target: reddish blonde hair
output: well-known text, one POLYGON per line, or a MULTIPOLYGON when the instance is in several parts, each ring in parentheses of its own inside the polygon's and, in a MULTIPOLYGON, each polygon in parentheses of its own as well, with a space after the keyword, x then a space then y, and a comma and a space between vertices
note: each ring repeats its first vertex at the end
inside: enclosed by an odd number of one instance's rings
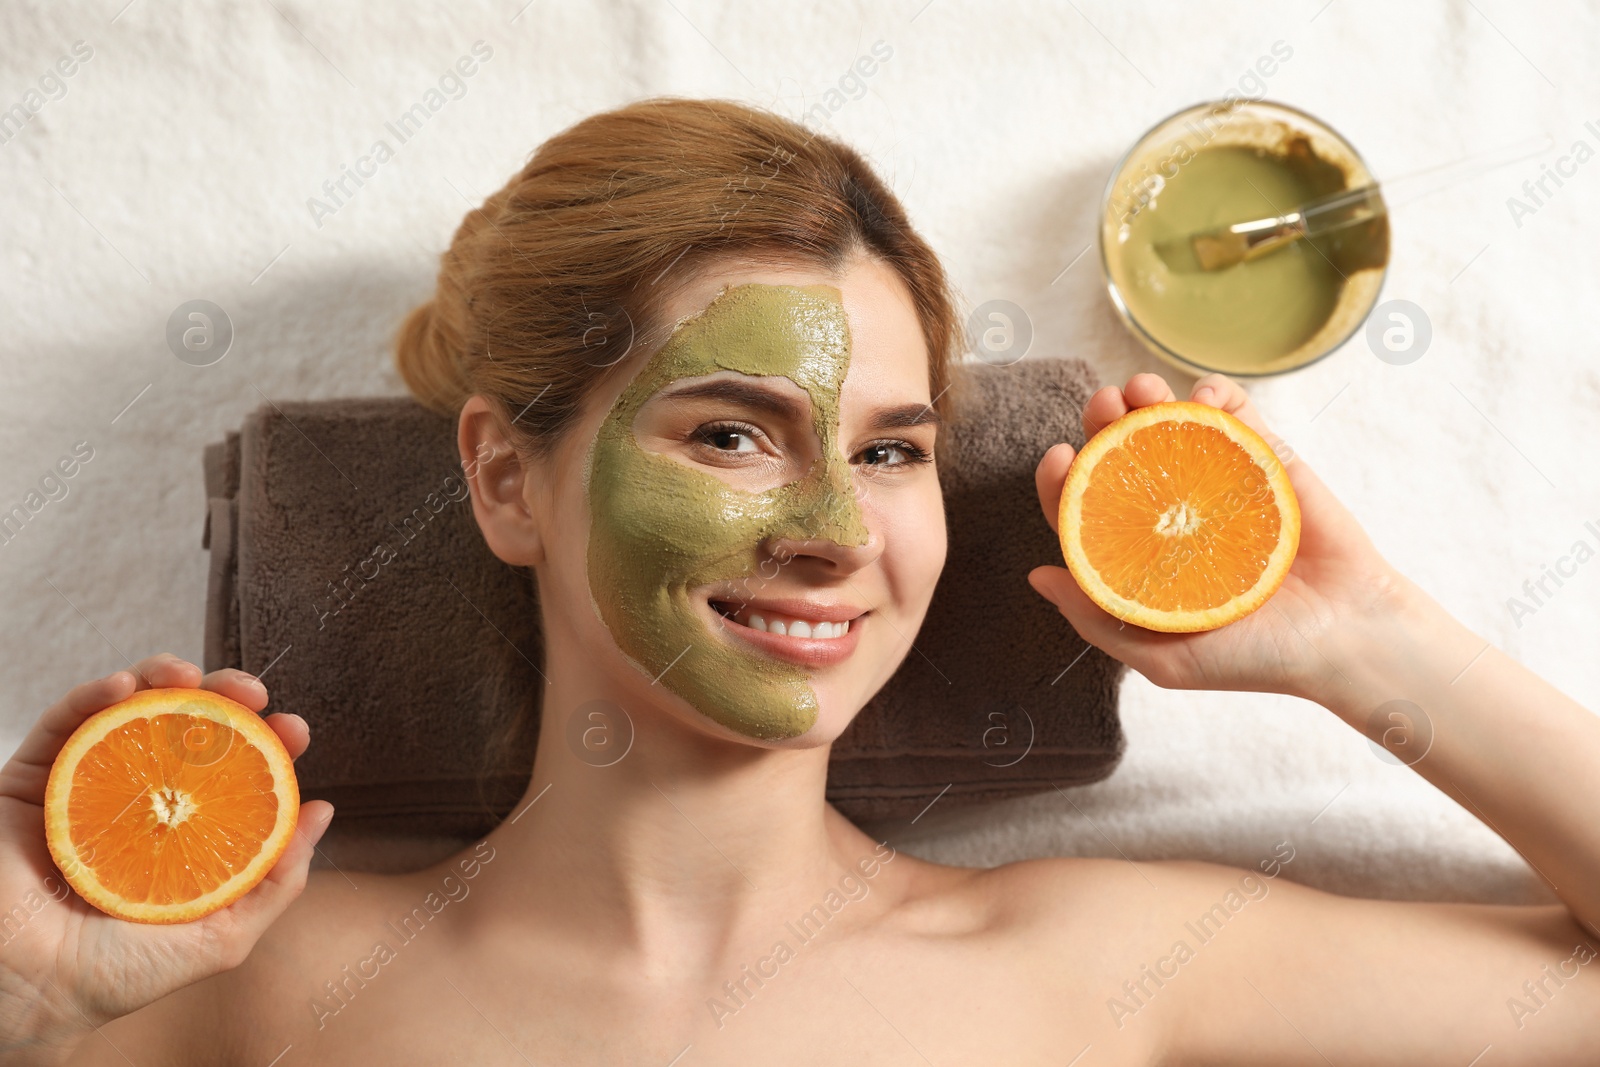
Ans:
POLYGON ((953 349, 960 328, 945 273, 931 248, 913 230, 900 203, 855 150, 775 114, 726 101, 652 99, 587 118, 546 141, 507 185, 466 216, 441 260, 434 297, 409 313, 396 339, 395 358, 404 382, 421 403, 444 414, 456 415, 469 396, 482 393, 511 417, 521 445, 545 453, 573 422, 585 397, 626 352, 666 324, 658 323, 658 282, 727 256, 805 262, 834 270, 858 252, 876 256, 896 271, 911 293, 928 348, 930 385, 936 411, 948 415, 953 349))

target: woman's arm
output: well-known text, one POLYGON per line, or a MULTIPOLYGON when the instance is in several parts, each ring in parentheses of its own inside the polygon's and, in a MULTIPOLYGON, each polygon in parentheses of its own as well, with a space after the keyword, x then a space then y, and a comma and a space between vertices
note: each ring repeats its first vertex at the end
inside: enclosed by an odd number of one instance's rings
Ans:
MULTIPOLYGON (((1174 1043, 1201 1063, 1341 1063, 1555 1067, 1600 1063, 1600 808, 1600 719, 1473 633, 1414 585, 1400 578, 1386 612, 1329 630, 1317 648, 1325 667, 1298 695, 1315 700, 1378 742, 1501 834, 1549 883, 1566 908, 1407 903, 1343 898, 1283 882, 1217 958, 1218 981, 1175 999, 1184 1015, 1174 1043)), ((1229 878, 1210 875, 1219 892, 1229 878)))
POLYGON ((1587 935, 1563 907, 1396 902, 1339 896, 1261 874, 1208 864, 1161 862, 1122 871, 1115 901, 1123 928, 1148 931, 1142 951, 1134 951, 1099 994, 1102 1027, 1095 1048, 1104 1054, 1122 1045, 1158 1048, 1157 1062, 1188 1067, 1344 1067, 1590 1067, 1600 1060, 1600 941, 1587 935))
MULTIPOLYGON (((1314 700, 1378 741, 1507 839, 1549 883, 1578 920, 1600 933, 1600 719, 1471 632, 1383 559, 1354 518, 1300 459, 1285 462, 1303 513, 1300 551, 1279 592, 1257 612, 1227 627, 1196 634, 1165 634, 1122 625, 1087 598, 1064 568, 1040 567, 1031 576, 1036 589, 1056 604, 1081 634, 1163 687, 1284 692, 1314 700)), ((1085 425, 1090 435, 1131 408, 1174 399, 1165 381, 1154 375, 1138 375, 1122 390, 1103 388, 1085 407, 1085 425)), ((1197 380, 1193 398, 1229 410, 1274 443, 1279 442, 1237 384, 1219 374, 1197 380)), ((1048 452, 1039 469, 1039 494, 1052 524, 1072 449, 1064 444, 1048 452)))
MULTIPOLYGON (((1229 626, 1198 634, 1162 634, 1122 625, 1087 598, 1064 568, 1038 568, 1029 578, 1083 636, 1164 687, 1284 692, 1317 701, 1391 751, 1507 839, 1551 885, 1566 909, 1398 903, 1347 899, 1284 882, 1202 955, 1211 980, 1188 981, 1152 1000, 1141 1024, 1159 1026, 1179 1062, 1464 1064, 1493 1044, 1496 1063, 1575 1064, 1600 1061, 1600 935, 1600 720, 1467 629, 1381 558, 1360 526, 1301 459, 1285 462, 1303 513, 1300 552, 1281 589, 1262 609, 1229 626)), ((1225 891, 1241 872, 1199 864, 1166 866, 1141 914, 1174 924, 1225 891)), ((1085 408, 1089 435, 1130 409, 1175 398, 1157 375, 1139 375, 1123 390, 1103 388, 1085 408)), ((1278 444, 1239 386, 1218 374, 1198 380, 1191 398, 1227 409, 1278 444)), ((1048 452, 1037 471, 1041 503, 1052 526, 1072 449, 1063 445, 1048 452)))
POLYGON ((1600 934, 1600 719, 1463 625, 1412 583, 1401 579, 1391 615, 1348 621, 1320 644, 1326 668, 1296 694, 1315 701, 1384 746, 1506 839, 1531 864, 1589 933, 1600 934))

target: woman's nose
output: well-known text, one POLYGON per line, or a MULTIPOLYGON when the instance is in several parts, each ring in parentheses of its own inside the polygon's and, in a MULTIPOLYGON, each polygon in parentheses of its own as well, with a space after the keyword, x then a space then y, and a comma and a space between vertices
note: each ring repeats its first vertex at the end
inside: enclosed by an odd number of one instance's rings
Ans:
POLYGON ((882 555, 884 544, 882 534, 868 526, 863 544, 847 544, 828 536, 813 537, 781 536, 768 538, 762 546, 767 555, 781 567, 792 566, 821 566, 830 573, 838 575, 852 574, 872 564, 882 555))
POLYGON ((864 505, 865 497, 849 465, 840 457, 823 457, 796 486, 785 519, 761 544, 767 555, 781 567, 804 561, 822 565, 834 574, 852 574, 878 559, 883 550, 883 536, 869 526, 864 505))

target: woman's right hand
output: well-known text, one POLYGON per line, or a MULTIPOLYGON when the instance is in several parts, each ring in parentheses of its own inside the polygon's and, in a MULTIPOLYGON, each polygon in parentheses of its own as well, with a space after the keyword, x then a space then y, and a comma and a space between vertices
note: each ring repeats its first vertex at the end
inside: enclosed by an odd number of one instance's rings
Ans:
MULTIPOLYGON (((89 716, 144 689, 168 687, 202 688, 226 696, 259 713, 269 701, 264 684, 244 672, 228 669, 203 676, 199 668, 168 653, 146 659, 132 669, 79 685, 47 710, 0 773, 0 1062, 58 1062, 93 1028, 139 1009, 183 987, 241 964, 262 934, 304 890, 314 846, 328 826, 333 807, 323 800, 301 806, 295 836, 265 880, 230 906, 187 924, 160 925, 127 922, 100 912, 72 891, 54 864, 46 843, 43 808, 47 777, 65 741, 89 716)), ((307 749, 310 731, 298 714, 273 714, 264 718, 295 759, 307 749)))

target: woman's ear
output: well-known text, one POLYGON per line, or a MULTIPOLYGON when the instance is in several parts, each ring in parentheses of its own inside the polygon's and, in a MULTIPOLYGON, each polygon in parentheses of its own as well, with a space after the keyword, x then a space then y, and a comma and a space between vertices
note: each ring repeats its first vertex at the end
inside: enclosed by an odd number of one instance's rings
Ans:
POLYGON ((458 447, 464 474, 470 486, 474 515, 489 547, 499 559, 513 566, 535 566, 543 561, 543 539, 538 516, 526 500, 531 473, 518 454, 498 410, 482 395, 473 395, 464 405, 458 421, 458 447))

